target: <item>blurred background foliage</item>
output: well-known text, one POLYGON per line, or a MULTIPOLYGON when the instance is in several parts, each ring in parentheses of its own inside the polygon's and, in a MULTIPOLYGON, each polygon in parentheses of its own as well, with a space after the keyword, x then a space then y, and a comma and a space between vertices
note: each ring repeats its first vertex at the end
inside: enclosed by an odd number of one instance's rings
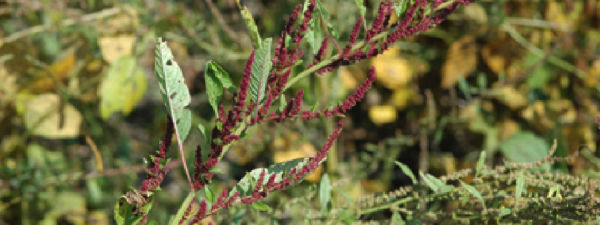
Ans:
MULTIPOLYGON (((369 65, 377 70, 376 84, 363 101, 349 113, 344 131, 326 164, 299 186, 274 194, 266 200, 268 207, 238 206, 208 219, 220 223, 308 223, 322 217, 317 188, 323 174, 327 173, 333 187, 330 206, 325 202, 325 211, 356 200, 365 194, 391 191, 412 181, 393 162, 402 161, 413 170, 443 175, 474 166, 481 151, 485 151, 489 166, 505 161, 524 162, 539 160, 547 154, 553 139, 558 141, 557 156, 565 156, 580 150, 582 154, 572 163, 557 163, 552 167, 556 171, 599 178, 600 160, 597 156, 597 121, 600 97, 600 0, 483 0, 460 9, 435 29, 401 41, 384 54, 359 64, 341 68, 326 76, 314 76, 299 83, 298 88, 305 88, 306 103, 323 107, 337 103, 362 82, 369 65)), ((117 198, 132 188, 139 187, 148 155, 156 150, 166 120, 153 70, 153 47, 157 37, 165 37, 182 69, 191 92, 194 123, 206 123, 214 119, 204 90, 203 65, 207 60, 216 60, 238 81, 251 50, 251 42, 235 2, 231 0, 139 1, 86 0, 40 1, 8 0, 0 2, 0 224, 112 224, 112 207, 117 198)), ((221 164, 215 187, 230 187, 250 169, 299 157, 312 156, 333 127, 331 121, 305 123, 299 120, 288 124, 268 124, 250 130, 247 137, 234 146, 221 164)), ((242 0, 252 13, 263 37, 276 37, 298 1, 242 0)), ((150 219, 162 224, 175 212, 188 190, 180 164, 173 160, 172 168, 152 209, 150 219)), ((332 34, 346 40, 359 13, 354 1, 322 0, 332 34)), ((200 130, 194 129, 185 145, 190 160, 199 141, 200 130)), ((366 0, 367 18, 373 18, 379 1, 366 0)), ((168 154, 174 159, 179 155, 172 149, 168 154)))

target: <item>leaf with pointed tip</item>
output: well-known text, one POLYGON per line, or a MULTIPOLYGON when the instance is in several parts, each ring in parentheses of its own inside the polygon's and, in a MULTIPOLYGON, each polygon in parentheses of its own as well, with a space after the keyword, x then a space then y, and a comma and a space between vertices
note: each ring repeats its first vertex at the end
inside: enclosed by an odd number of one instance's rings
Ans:
POLYGON ((394 3, 394 7, 396 14, 396 15, 399 19, 405 13, 408 8, 408 3, 411 1, 407 0, 395 0, 394 3))
POLYGON ((417 184, 418 183, 416 178, 412 171, 411 170, 408 166, 398 161, 395 161, 395 163, 403 172, 406 175, 410 178, 413 184, 417 184))
POLYGON ((524 173, 522 170, 518 175, 516 180, 515 195, 515 201, 518 202, 519 202, 520 199, 522 194, 526 189, 526 185, 527 186, 525 182, 524 173))
POLYGON ((217 118, 219 117, 218 108, 222 98, 223 94, 223 89, 227 89, 231 92, 235 92, 235 87, 228 73, 219 65, 213 61, 208 61, 205 65, 204 73, 206 90, 208 96, 209 102, 214 111, 217 118))
POLYGON ((174 58, 172 52, 168 47, 166 41, 159 40, 159 42, 155 50, 155 74, 158 79, 162 97, 167 111, 172 118, 176 129, 182 142, 186 139, 188 133, 191 126, 191 112, 184 108, 191 103, 191 96, 187 87, 185 84, 183 75, 181 70, 174 58))
POLYGON ((462 186, 472 195, 478 199, 481 203, 484 209, 486 209, 485 201, 484 200, 480 192, 474 187, 470 185, 465 183, 461 180, 459 180, 462 186))
POLYGON ((480 155, 479 159, 476 165, 476 176, 479 176, 481 174, 483 166, 484 166, 486 158, 486 151, 482 151, 480 155))
POLYGON ((254 48, 258 49, 262 46, 260 34, 258 30, 257 26, 251 13, 245 5, 244 7, 240 9, 240 12, 247 28, 254 46, 254 48))
POLYGON ((264 203, 260 202, 254 202, 253 204, 252 202, 252 207, 257 210, 262 211, 271 212, 272 210, 272 208, 264 203))
POLYGON ((331 199, 331 186, 330 181, 327 174, 326 175, 325 173, 321 179, 319 187, 319 198, 321 206, 321 211, 324 211, 327 207, 331 199))
POLYGON ((252 72, 250 80, 250 95, 252 99, 255 104, 259 104, 265 97, 265 92, 267 80, 270 71, 272 66, 271 45, 272 42, 270 38, 266 38, 268 39, 263 40, 261 48, 257 49, 255 55, 254 61, 252 65, 252 72))
POLYGON ((443 193, 451 191, 453 187, 444 183, 444 182, 430 174, 424 174, 420 171, 419 174, 422 179, 427 186, 435 193, 443 193))
POLYGON ((364 0, 355 0, 355 3, 359 9, 360 14, 363 19, 364 20, 366 12, 366 8, 364 4, 364 0))

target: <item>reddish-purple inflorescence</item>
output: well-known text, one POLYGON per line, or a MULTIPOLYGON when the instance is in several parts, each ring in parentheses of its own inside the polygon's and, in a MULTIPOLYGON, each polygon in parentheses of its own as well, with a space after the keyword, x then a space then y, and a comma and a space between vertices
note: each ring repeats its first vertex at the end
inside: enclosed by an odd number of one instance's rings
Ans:
POLYGON ((171 145, 171 141, 174 130, 173 123, 169 121, 165 130, 165 135, 162 140, 160 144, 159 151, 154 155, 152 159, 152 163, 147 170, 147 178, 143 182, 141 187, 141 191, 151 191, 158 187, 164 178, 169 169, 165 167, 161 167, 161 161, 164 161, 166 158, 166 152, 170 145, 171 145))
MULTIPOLYGON (((294 118, 301 118, 308 120, 323 117, 327 118, 345 113, 363 99, 375 80, 375 68, 370 68, 368 78, 349 96, 341 103, 332 109, 312 111, 302 111, 304 90, 298 90, 295 96, 289 99, 281 113, 271 110, 273 103, 279 99, 285 90, 293 67, 304 54, 300 47, 305 34, 313 17, 316 4, 315 0, 311 0, 302 15, 301 23, 294 30, 300 11, 303 7, 301 3, 294 10, 284 28, 275 47, 275 51, 265 89, 266 98, 264 102, 247 102, 247 98, 254 59, 256 52, 252 52, 247 62, 238 93, 234 94, 233 107, 227 112, 224 105, 219 105, 217 122, 220 125, 214 127, 211 133, 210 149, 205 149, 207 157, 203 159, 201 146, 197 147, 196 152, 193 185, 195 189, 204 188, 211 180, 213 176, 211 170, 217 165, 226 146, 239 138, 236 129, 244 129, 249 126, 268 121, 280 122, 294 118), (293 40, 291 46, 286 46, 286 38, 293 40)), ((442 9, 437 8, 449 0, 435 0, 430 4, 425 0, 416 0, 414 4, 404 12, 404 17, 394 24, 389 24, 394 9, 392 0, 383 0, 379 6, 378 12, 370 28, 364 30, 365 39, 357 43, 363 27, 363 18, 359 17, 350 35, 349 41, 343 50, 338 50, 325 64, 324 59, 330 37, 325 37, 308 68, 319 67, 314 69, 315 73, 320 74, 331 71, 343 65, 347 65, 380 54, 401 38, 425 31, 442 22, 457 6, 469 4, 475 0, 456 0, 442 9)), ((329 136, 319 152, 301 167, 295 168, 283 175, 280 180, 276 181, 277 174, 268 174, 268 170, 263 170, 252 188, 252 192, 243 195, 239 191, 229 195, 230 190, 224 189, 214 203, 209 205, 205 200, 200 201, 198 209, 191 220, 192 224, 236 203, 252 203, 264 199, 270 192, 283 189, 300 181, 307 175, 315 170, 326 158, 328 152, 340 134, 343 126, 343 120, 339 120, 338 126, 329 136)), ((160 161, 165 159, 166 149, 170 146, 173 130, 172 123, 168 123, 167 131, 158 152, 154 157, 153 163, 148 169, 148 176, 142 186, 142 190, 152 190, 160 184, 167 170, 161 167, 160 161)), ((185 221, 190 214, 191 204, 180 223, 185 221)))

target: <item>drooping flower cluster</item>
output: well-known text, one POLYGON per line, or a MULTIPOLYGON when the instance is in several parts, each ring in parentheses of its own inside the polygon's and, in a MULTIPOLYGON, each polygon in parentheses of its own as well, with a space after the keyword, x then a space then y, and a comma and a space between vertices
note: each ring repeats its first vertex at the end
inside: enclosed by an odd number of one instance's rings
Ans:
POLYGON ((380 54, 400 39, 424 31, 428 30, 442 22, 452 12, 460 5, 467 5, 475 0, 455 0, 451 2, 445 0, 436 0, 430 3, 426 0, 416 0, 415 4, 406 10, 403 18, 396 23, 390 25, 389 22, 391 17, 394 12, 392 0, 383 0, 379 6, 378 13, 375 20, 369 29, 365 31, 366 37, 363 42, 357 44, 357 38, 361 30, 362 18, 357 19, 348 43, 341 54, 338 54, 336 59, 320 68, 316 72, 320 74, 334 70, 340 66, 352 64, 364 59, 370 58, 380 54), (443 8, 438 8, 445 2, 450 2, 451 4, 443 8))
POLYGON ((146 179, 142 183, 141 191, 147 191, 152 190, 158 187, 164 178, 168 171, 168 167, 161 167, 161 161, 164 161, 166 158, 166 151, 169 147, 171 145, 171 141, 174 130, 173 123, 169 121, 166 126, 164 137, 160 143, 159 151, 153 155, 153 159, 147 170, 147 175, 146 179))

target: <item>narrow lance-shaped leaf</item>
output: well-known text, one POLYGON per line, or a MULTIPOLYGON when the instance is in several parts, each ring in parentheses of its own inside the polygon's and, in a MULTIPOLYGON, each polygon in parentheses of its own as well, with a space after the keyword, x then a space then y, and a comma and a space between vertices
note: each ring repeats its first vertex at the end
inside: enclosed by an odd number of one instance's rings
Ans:
POLYGON ((168 113, 176 123, 175 125, 181 139, 181 141, 184 141, 188 133, 190 128, 189 124, 191 120, 191 115, 185 107, 191 103, 191 96, 187 87, 185 84, 183 75, 181 70, 174 58, 171 51, 168 47, 166 42, 159 39, 159 43, 155 50, 155 74, 158 79, 162 97, 168 113), (182 125, 187 123, 188 125, 182 125))
POLYGON ((321 180, 319 187, 319 198, 321 206, 321 211, 324 211, 327 207, 328 204, 331 199, 331 186, 330 181, 327 174, 324 174, 321 180))
POLYGON ((461 180, 459 180, 461 184, 465 189, 466 190, 472 195, 478 199, 481 203, 483 208, 486 209, 486 207, 485 202, 480 192, 474 187, 470 185, 465 183, 461 180))
POLYGON ((402 172, 410 178, 413 184, 417 184, 418 182, 415 176, 408 166, 400 162, 396 161, 395 160, 395 164, 402 170, 402 172))
POLYGON ((257 210, 262 211, 271 212, 272 210, 272 208, 264 203, 260 202, 254 202, 253 204, 252 202, 252 207, 257 210))
POLYGON ((366 12, 366 8, 364 4, 364 0, 355 0, 355 3, 359 9, 360 14, 363 19, 363 22, 365 17, 366 12))
POLYGON ((253 45, 256 49, 260 49, 262 46, 260 34, 259 32, 256 24, 251 13, 245 5, 244 7, 240 8, 240 12, 245 23, 247 29, 250 35, 253 45))
POLYGON ((522 170, 518 175, 516 180, 515 195, 515 201, 517 201, 517 203, 520 199, 522 194, 526 188, 526 185, 524 177, 524 173, 522 170))
POLYGON ((250 94, 254 103, 259 104, 265 97, 265 91, 267 79, 272 66, 271 45, 272 41, 269 37, 262 42, 261 48, 257 49, 252 67, 252 72, 250 82, 250 94))
POLYGON ((208 61, 205 65, 204 73, 206 90, 208 96, 209 102, 215 113, 218 119, 219 114, 218 111, 218 107, 222 99, 224 89, 227 89, 234 93, 234 86, 232 81, 228 73, 219 65, 213 61, 208 61))
POLYGON ((394 0, 394 7, 396 14, 397 17, 400 18, 401 18, 401 14, 402 16, 406 11, 408 7, 408 2, 409 4, 410 0, 394 0))
POLYGON ((189 171, 185 162, 185 157, 182 144, 185 140, 191 127, 191 113, 188 109, 184 108, 191 103, 191 97, 188 89, 185 84, 183 75, 181 70, 174 58, 172 52, 168 47, 166 42, 159 38, 158 41, 159 42, 155 49, 155 74, 158 79, 162 97, 168 113, 172 119, 173 124, 175 128, 175 132, 183 166, 187 176, 190 186, 192 186, 189 171))
POLYGON ((479 176, 481 174, 483 166, 484 166, 486 158, 486 152, 484 151, 482 151, 480 155, 479 159, 476 165, 476 176, 479 176))

